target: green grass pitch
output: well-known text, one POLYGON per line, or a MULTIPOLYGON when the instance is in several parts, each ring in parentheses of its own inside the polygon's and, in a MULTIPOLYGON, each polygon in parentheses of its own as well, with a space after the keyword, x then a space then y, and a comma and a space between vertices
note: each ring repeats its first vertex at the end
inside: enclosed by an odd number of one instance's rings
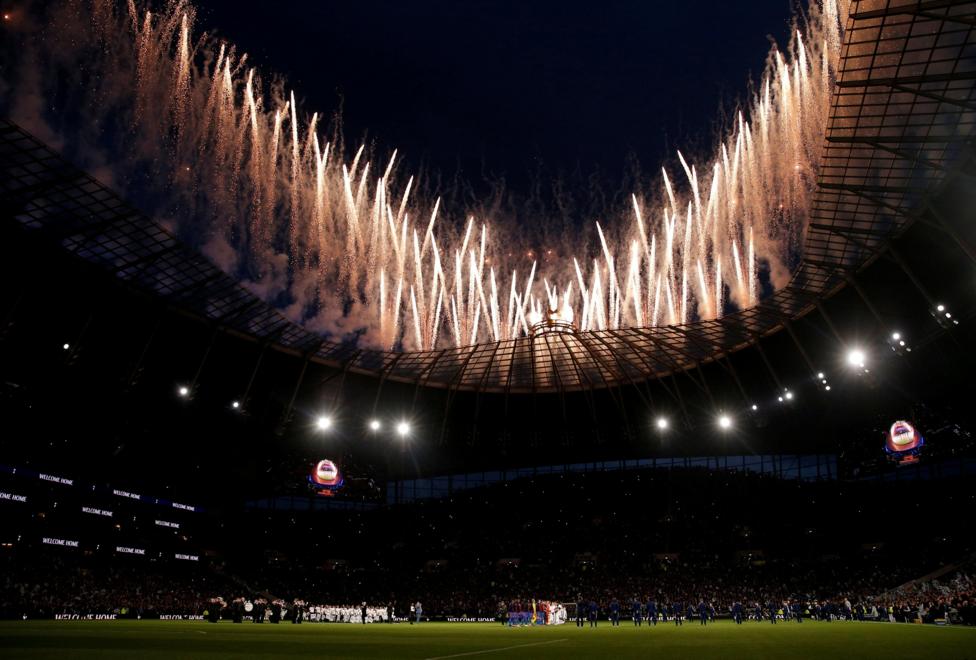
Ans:
POLYGON ((201 658, 205 659, 306 657, 363 659, 382 658, 426 659, 431 658, 601 658, 739 658, 754 660, 766 658, 822 658, 829 660, 860 658, 938 658, 942 660, 976 657, 976 628, 841 622, 766 623, 748 622, 739 627, 725 621, 702 628, 696 624, 634 628, 632 624, 613 628, 603 621, 596 630, 570 625, 511 629, 493 624, 432 623, 419 625, 291 624, 270 625, 164 621, 0 621, 0 658, 116 659, 201 658))

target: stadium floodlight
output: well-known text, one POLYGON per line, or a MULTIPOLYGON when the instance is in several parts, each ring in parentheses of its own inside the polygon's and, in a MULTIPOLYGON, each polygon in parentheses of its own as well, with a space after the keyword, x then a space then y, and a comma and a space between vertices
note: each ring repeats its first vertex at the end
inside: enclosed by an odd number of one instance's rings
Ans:
POLYGON ((372 419, 369 423, 369 429, 375 432, 380 430, 381 426, 381 422, 376 419, 372 419))
POLYGON ((757 404, 753 404, 752 403, 751 408, 753 411, 757 411, 758 410, 758 406, 757 404))
POLYGON ((323 431, 330 429, 333 425, 333 421, 331 417, 324 415, 317 417, 315 424, 317 429, 323 431))
POLYGON ((865 366, 866 358, 864 351, 858 348, 856 348, 849 351, 847 355, 847 361, 850 366, 862 368, 865 366))
POLYGON ((953 318, 953 314, 948 309, 946 305, 940 303, 935 306, 934 310, 930 312, 938 323, 944 328, 949 329, 954 325, 958 325, 959 321, 953 318))
POLYGON ((787 400, 791 400, 795 397, 794 396, 792 392, 787 390, 784 395, 787 400))
POLYGON ((669 420, 665 417, 659 417, 656 421, 656 427, 660 430, 666 430, 669 426, 669 420))
POLYGON ((235 400, 231 402, 231 407, 236 410, 240 409, 241 405, 239 401, 235 400))
POLYGON ((68 343, 64 343, 62 347, 64 351, 65 350, 69 350, 70 346, 70 344, 68 343))
POLYGON ((732 425, 732 421, 730 417, 725 414, 719 415, 718 422, 719 426, 724 430, 730 429, 732 425))
POLYGON ((397 434, 401 437, 406 437, 410 432, 410 425, 405 421, 400 421, 396 426, 396 430, 397 434))
POLYGON ((823 380, 825 377, 824 373, 822 372, 818 372, 817 377, 819 379, 823 380))
POLYGON ((190 390, 188 386, 182 385, 177 388, 178 395, 184 398, 189 397, 190 390))
POLYGON ((906 353, 911 352, 911 348, 907 344, 906 340, 900 331, 893 331, 888 339, 889 346, 894 353, 900 356, 904 356, 906 353))

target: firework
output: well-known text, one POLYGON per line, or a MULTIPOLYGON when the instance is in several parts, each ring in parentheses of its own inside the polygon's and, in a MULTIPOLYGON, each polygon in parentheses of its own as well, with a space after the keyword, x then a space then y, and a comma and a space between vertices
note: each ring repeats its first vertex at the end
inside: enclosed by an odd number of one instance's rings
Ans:
MULTIPOLYGON (((71 32, 70 47, 96 73, 77 86, 75 102, 125 117, 125 139, 118 148, 121 162, 152 163, 165 214, 178 219, 182 234, 196 237, 219 263, 295 320, 336 339, 356 334, 361 342, 375 347, 422 350, 523 336, 551 313, 583 330, 684 323, 755 304, 761 291, 759 275, 765 268, 774 286, 788 278, 790 255, 796 254, 818 167, 846 1, 830 0, 810 9, 784 51, 772 49, 761 81, 709 158, 693 160, 677 152, 677 174, 662 167, 657 196, 633 197, 627 214, 591 222, 592 231, 547 259, 514 254, 491 217, 446 218, 439 199, 421 199, 415 179, 402 171, 396 152, 379 162, 365 145, 349 151, 336 134, 325 135, 319 114, 306 115, 282 81, 267 83, 231 45, 194 33, 195 11, 188 2, 173 0, 157 13, 109 0, 71 0, 48 24, 71 32)), ((29 64, 56 78, 57 58, 33 58, 29 64)), ((33 93, 44 95, 42 82, 33 93)))

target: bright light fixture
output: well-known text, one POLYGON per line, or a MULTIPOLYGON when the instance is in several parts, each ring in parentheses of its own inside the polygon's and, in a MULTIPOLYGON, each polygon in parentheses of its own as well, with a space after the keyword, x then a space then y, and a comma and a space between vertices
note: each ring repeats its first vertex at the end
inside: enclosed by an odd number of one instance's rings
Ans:
POLYGON ((179 386, 178 389, 178 394, 182 397, 187 397, 189 394, 189 388, 186 386, 179 386))
POLYGON ((331 417, 327 416, 319 416, 316 420, 316 428, 320 430, 327 430, 331 428, 333 423, 331 417))
POLYGON ((396 430, 397 434, 403 437, 407 436, 410 432, 410 428, 409 424, 405 421, 400 421, 396 426, 396 430))
POLYGON ((864 351, 860 349, 853 349, 847 353, 847 361, 849 365, 857 367, 864 367, 866 358, 864 351))
POLYGON ((719 426, 723 429, 727 429, 731 428, 732 424, 732 419, 727 415, 722 414, 718 420, 719 426))
POLYGON ((381 423, 378 419, 374 419, 369 422, 369 426, 370 430, 375 431, 379 431, 381 427, 381 423))
POLYGON ((656 425, 658 429, 663 430, 668 428, 669 422, 667 418, 663 417, 659 417, 656 421, 656 425))

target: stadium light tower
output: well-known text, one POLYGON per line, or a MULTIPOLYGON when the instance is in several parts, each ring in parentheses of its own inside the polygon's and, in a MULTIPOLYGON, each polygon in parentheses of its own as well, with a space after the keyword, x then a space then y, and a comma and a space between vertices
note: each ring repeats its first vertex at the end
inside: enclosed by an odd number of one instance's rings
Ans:
POLYGON ((325 431, 330 429, 333 425, 333 421, 331 417, 324 415, 317 417, 315 424, 317 429, 321 431, 325 431))

